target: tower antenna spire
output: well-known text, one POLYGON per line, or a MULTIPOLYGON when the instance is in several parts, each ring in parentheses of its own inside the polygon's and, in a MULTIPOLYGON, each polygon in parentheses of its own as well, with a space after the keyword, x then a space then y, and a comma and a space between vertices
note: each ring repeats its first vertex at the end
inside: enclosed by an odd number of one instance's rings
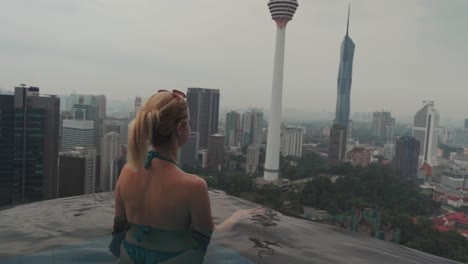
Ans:
POLYGON ((349 34, 349 28, 350 14, 351 3, 349 1, 348 13, 347 28, 346 32, 346 36, 350 35, 349 34))

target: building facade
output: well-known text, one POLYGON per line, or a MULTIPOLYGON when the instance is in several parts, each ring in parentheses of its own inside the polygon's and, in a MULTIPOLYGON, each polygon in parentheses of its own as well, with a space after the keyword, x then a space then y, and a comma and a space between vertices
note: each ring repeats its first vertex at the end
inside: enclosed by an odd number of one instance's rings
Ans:
POLYGON ((113 160, 118 158, 121 152, 121 148, 120 135, 115 132, 108 132, 102 139, 102 147, 100 172, 99 191, 111 191, 115 183, 113 182, 112 173, 112 164, 113 160))
POLYGON ((418 167, 420 147, 420 142, 415 138, 411 136, 404 136, 396 141, 395 157, 392 162, 393 165, 400 177, 408 179, 416 179, 418 174, 418 167))
POLYGON ((385 159, 390 161, 393 160, 395 153, 395 144, 391 143, 388 143, 384 145, 384 148, 383 155, 385 159))
POLYGON ((233 111, 226 113, 225 130, 225 146, 228 147, 240 147, 241 144, 242 126, 241 120, 242 122, 241 115, 237 112, 233 111))
POLYGON ((353 64, 355 48, 356 47, 349 35, 349 28, 350 8, 348 11, 348 20, 346 34, 341 46, 340 64, 339 67, 337 91, 337 97, 335 115, 333 126, 330 132, 329 159, 329 163, 336 166, 341 164, 344 160, 347 141, 347 130, 349 122, 350 110, 350 99, 352 82, 353 64))
POLYGON ((192 131, 199 133, 199 149, 205 149, 208 145, 208 138, 212 135, 218 133, 219 113, 220 93, 218 89, 192 88, 188 88, 187 99, 190 115, 190 126, 192 131))
POLYGON ((95 193, 96 163, 96 152, 95 148, 89 148, 77 147, 73 150, 60 153, 59 158, 59 181, 58 194, 59 198, 81 195, 95 193))
POLYGON ((126 118, 106 118, 103 123, 103 135, 104 135, 111 132, 115 132, 119 134, 120 138, 121 144, 126 145, 128 144, 128 140, 129 130, 130 119, 126 118))
POLYGON ((281 153, 283 157, 289 156, 298 158, 302 157, 302 148, 304 132, 304 128, 300 127, 284 126, 281 141, 281 153))
POLYGON ((184 146, 180 149, 179 154, 179 163, 182 167, 183 168, 187 168, 194 169, 198 167, 199 167, 198 159, 198 155, 199 149, 198 150, 199 140, 199 136, 198 132, 190 132, 190 134, 188 140, 184 146))
POLYGON ((94 121, 94 146, 97 150, 99 154, 101 150, 101 141, 103 133, 103 122, 106 117, 106 99, 105 95, 89 95, 73 94, 69 97, 71 108, 70 109, 75 120, 87 120, 94 121))
POLYGON ((371 161, 372 153, 372 151, 368 149, 359 147, 355 147, 347 153, 347 159, 353 166, 357 166, 365 168, 368 167, 371 161))
POLYGON ((220 170, 224 165, 224 135, 218 134, 214 134, 209 137, 208 144, 208 153, 207 168, 213 170, 220 170))
POLYGON ((439 129, 439 112, 435 109, 434 102, 430 101, 425 101, 422 108, 417 112, 414 118, 413 135, 420 143, 419 166, 422 166, 425 162, 428 166, 433 167, 438 165, 437 158, 438 139, 439 129))
POLYGON ((374 112, 373 114, 372 125, 372 134, 377 137, 387 138, 391 138, 394 137, 395 122, 395 118, 392 118, 391 113, 392 112, 383 111, 379 111, 381 112, 374 112))
POLYGON ((0 203, 4 204, 23 203, 57 198, 58 178, 57 180, 59 141, 60 111, 60 99, 55 96, 41 96, 37 87, 23 87, 15 87, 15 95, 0 95, 0 141, 3 145, 0 149, 0 187, 1 185, 0 203))
POLYGON ((246 160, 246 173, 249 175, 255 175, 258 169, 260 152, 260 147, 257 145, 253 144, 248 147, 247 151, 246 160))
POLYGON ((66 119, 62 121, 62 144, 61 151, 64 152, 70 151, 75 149, 75 147, 94 147, 95 141, 94 121, 88 120, 72 120, 66 119))

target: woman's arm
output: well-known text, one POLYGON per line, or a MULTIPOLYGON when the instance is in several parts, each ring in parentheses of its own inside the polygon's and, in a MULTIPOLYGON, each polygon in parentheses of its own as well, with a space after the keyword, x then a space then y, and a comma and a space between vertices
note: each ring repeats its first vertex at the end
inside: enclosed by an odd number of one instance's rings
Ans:
POLYGON ((125 231, 128 230, 128 225, 126 217, 125 208, 121 195, 121 188, 120 184, 122 176, 121 174, 116 184, 116 188, 114 193, 115 199, 115 208, 112 238, 111 244, 109 246, 109 250, 114 256, 119 257, 120 255, 120 246, 125 237, 125 231))

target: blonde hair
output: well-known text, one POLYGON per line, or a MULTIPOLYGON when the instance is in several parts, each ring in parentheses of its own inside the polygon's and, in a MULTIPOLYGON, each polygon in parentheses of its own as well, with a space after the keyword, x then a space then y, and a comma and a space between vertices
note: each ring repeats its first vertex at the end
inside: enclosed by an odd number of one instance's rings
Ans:
POLYGON ((188 106, 186 100, 177 96, 170 92, 158 92, 149 98, 136 115, 130 126, 128 146, 128 163, 136 170, 142 168, 146 157, 149 143, 154 147, 163 146, 169 142, 177 124, 188 118, 188 106))

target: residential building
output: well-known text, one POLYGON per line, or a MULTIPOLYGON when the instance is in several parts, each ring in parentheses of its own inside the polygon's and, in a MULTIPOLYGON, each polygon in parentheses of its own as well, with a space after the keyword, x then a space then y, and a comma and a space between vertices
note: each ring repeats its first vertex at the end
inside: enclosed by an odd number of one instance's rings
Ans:
POLYGON ((247 146, 251 144, 255 144, 260 145, 262 144, 263 124, 263 113, 256 110, 251 110, 253 111, 245 112, 242 116, 242 146, 247 146))
POLYGON ((257 145, 253 144, 248 147, 247 151, 246 160, 246 173, 249 175, 255 175, 258 169, 260 152, 260 147, 257 145))
POLYGON ((384 145, 384 152, 383 154, 385 159, 390 161, 393 160, 395 153, 395 144, 391 143, 388 143, 384 145))
POLYGON ((356 147, 351 150, 347 152, 347 158, 353 166, 357 166, 365 168, 368 167, 371 161, 372 153, 372 151, 368 149, 360 147, 356 147))
POLYGON ((228 147, 240 147, 241 143, 242 127, 241 120, 242 122, 241 115, 237 112, 233 111, 226 113, 225 130, 225 146, 228 147))
POLYGON ((385 138, 390 138, 394 137, 395 120, 396 119, 391 117, 391 112, 383 111, 379 111, 381 112, 374 112, 373 114, 372 127, 372 134, 375 136, 385 138))
POLYGON ((283 157, 289 156, 298 158, 302 157, 302 148, 304 132, 304 128, 300 127, 288 126, 284 126, 283 128, 281 140, 281 153, 283 157))

